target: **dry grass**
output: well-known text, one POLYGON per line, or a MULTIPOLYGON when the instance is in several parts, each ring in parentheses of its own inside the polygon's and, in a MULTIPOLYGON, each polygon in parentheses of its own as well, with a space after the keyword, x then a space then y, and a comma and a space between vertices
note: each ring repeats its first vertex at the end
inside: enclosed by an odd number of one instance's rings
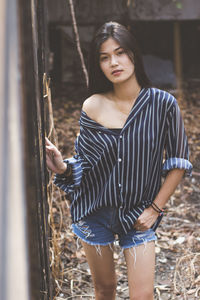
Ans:
POLYGON ((200 253, 192 253, 189 251, 187 251, 188 253, 184 255, 180 258, 177 260, 176 267, 174 275, 173 288, 174 286, 174 300, 176 296, 177 295, 182 295, 184 300, 188 300, 188 295, 194 294, 194 295, 196 299, 200 299, 200 253))

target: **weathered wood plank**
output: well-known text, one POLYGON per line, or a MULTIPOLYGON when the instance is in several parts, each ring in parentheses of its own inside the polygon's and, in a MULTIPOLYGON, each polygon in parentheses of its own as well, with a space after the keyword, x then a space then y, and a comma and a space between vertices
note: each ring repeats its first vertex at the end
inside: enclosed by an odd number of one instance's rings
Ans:
MULTIPOLYGON (((128 1, 126 0, 86 0, 74 0, 77 19, 79 25, 91 25, 103 23, 110 20, 121 21, 119 20, 133 21, 137 20, 144 21, 150 20, 154 21, 159 20, 196 20, 200 18, 200 0, 130 0, 130 5, 127 6, 128 1)), ((49 0, 48 3, 49 17, 49 21, 55 23, 64 23, 71 24, 71 17, 67 1, 65 0, 61 0, 55 3, 55 0, 49 0)))
POLYGON ((160 20, 194 20, 200 18, 200 0, 174 0, 176 1, 170 0, 131 0, 135 4, 130 6, 130 20, 153 20, 155 21, 160 20))

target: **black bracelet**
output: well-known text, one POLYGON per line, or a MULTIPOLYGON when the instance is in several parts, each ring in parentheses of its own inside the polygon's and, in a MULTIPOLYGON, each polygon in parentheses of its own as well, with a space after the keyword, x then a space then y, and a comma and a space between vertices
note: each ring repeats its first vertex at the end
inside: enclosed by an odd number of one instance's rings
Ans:
POLYGON ((159 211, 151 204, 150 206, 154 209, 153 210, 159 213, 161 212, 159 211))
POLYGON ((159 208, 153 201, 151 204, 151 206, 154 210, 160 214, 163 214, 164 210, 159 208))
POLYGON ((163 210, 164 209, 160 209, 155 202, 152 202, 152 203, 161 213, 163 210))

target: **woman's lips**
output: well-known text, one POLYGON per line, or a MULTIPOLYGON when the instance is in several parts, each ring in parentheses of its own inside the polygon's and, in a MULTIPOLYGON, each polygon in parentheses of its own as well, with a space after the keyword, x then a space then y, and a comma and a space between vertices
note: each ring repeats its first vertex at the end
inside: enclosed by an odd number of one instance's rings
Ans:
POLYGON ((123 70, 116 70, 112 72, 112 75, 115 76, 119 76, 121 74, 123 70))

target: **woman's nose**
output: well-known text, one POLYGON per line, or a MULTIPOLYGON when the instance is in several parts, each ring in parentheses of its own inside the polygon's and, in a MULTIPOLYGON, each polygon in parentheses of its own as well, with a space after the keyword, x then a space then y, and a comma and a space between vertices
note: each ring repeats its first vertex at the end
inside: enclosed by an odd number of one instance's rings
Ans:
POLYGON ((118 63, 117 59, 115 55, 112 55, 111 58, 111 66, 119 65, 118 64, 118 63))

